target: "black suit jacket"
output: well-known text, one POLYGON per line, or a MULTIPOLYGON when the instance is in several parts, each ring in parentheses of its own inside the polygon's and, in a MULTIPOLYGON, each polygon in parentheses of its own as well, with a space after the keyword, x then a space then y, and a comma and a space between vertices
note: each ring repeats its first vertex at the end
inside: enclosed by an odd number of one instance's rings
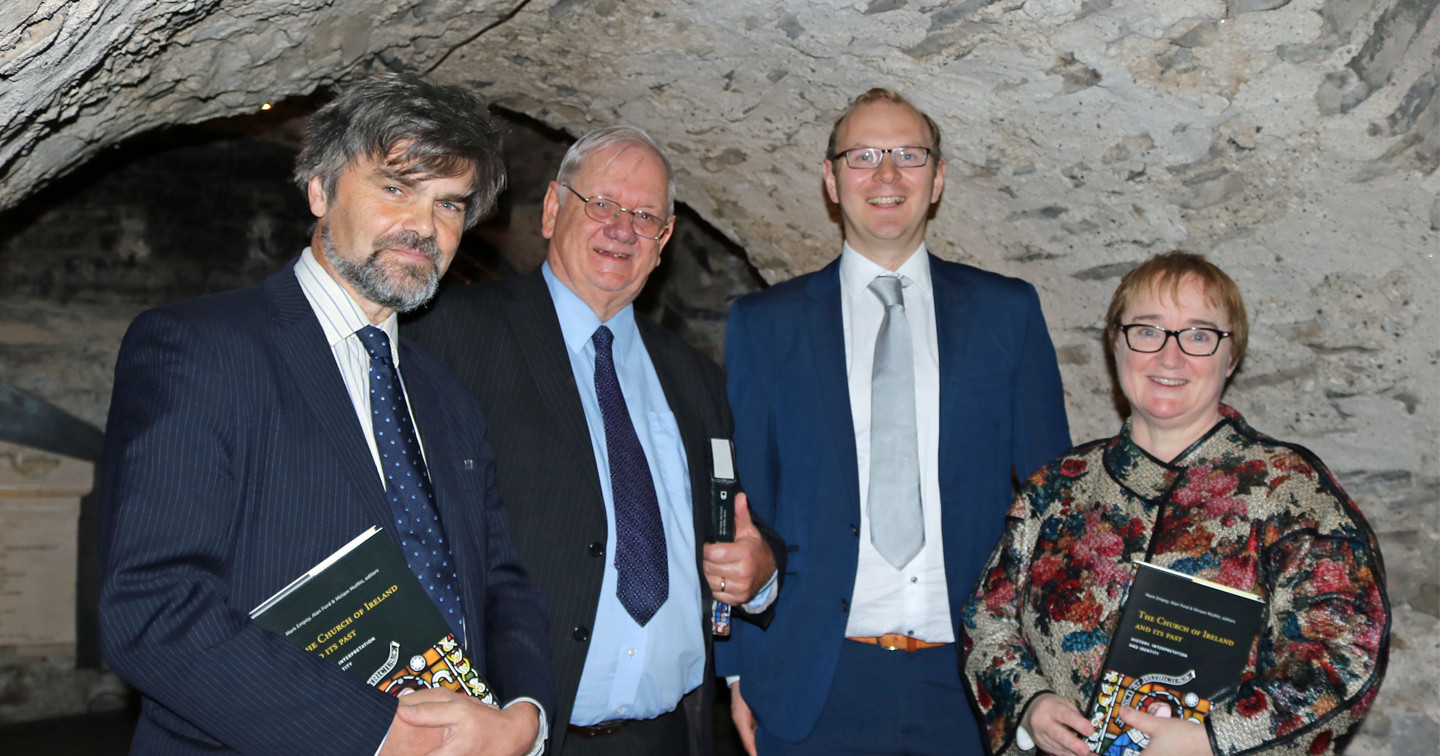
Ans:
MULTIPOLYGON (((551 722, 551 753, 561 753, 595 618, 603 576, 607 532, 605 510, 589 432, 555 308, 542 274, 538 271, 485 287, 447 289, 418 321, 407 325, 409 334, 443 360, 474 393, 491 424, 500 488, 510 509, 522 562, 546 598, 558 700, 551 722)), ((700 546, 709 539, 710 437, 730 438, 732 425, 720 367, 657 325, 637 315, 637 323, 681 435, 689 463, 699 571, 700 546)), ((684 701, 694 753, 710 753, 712 685, 703 684, 684 701)), ((778 560, 784 560, 784 544, 764 523, 757 523, 778 560)), ((758 617, 740 616, 763 626, 772 614, 768 611, 758 617)), ((702 605, 708 608, 711 592, 702 578, 702 605)), ((707 616, 700 617, 706 639, 711 637, 707 616)))
MULTIPOLYGON (((396 711, 395 700, 248 621, 248 611, 371 525, 382 525, 399 544, 376 468, 323 331, 290 266, 255 287, 174 304, 143 314, 131 325, 120 351, 101 470, 103 579, 100 609, 104 648, 111 667, 145 696, 133 746, 134 753, 373 754, 396 711)), ((496 486, 484 421, 468 392, 433 359, 402 339, 400 367, 425 448, 440 515, 456 559, 471 658, 505 699, 528 695, 553 708, 541 598, 520 567, 496 486)))

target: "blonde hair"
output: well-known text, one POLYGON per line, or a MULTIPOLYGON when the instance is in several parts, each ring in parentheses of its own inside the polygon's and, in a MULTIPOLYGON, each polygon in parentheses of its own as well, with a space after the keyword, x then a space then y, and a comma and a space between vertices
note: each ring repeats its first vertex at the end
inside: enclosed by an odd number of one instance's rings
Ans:
POLYGON ((832 160, 839 156, 835 154, 839 130, 843 124, 859 107, 878 102, 883 102, 908 107, 922 117, 930 133, 931 143, 928 147, 933 157, 938 161, 942 160, 941 143, 941 133, 938 126, 930 116, 917 108, 903 96, 896 92, 887 88, 875 87, 856 97, 836 119, 832 127, 827 144, 826 159, 832 160))

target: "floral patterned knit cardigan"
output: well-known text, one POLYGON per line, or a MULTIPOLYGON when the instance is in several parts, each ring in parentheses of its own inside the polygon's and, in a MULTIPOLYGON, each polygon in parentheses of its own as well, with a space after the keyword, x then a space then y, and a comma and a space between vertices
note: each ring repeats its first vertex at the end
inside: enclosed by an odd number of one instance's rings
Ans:
POLYGON ((1332 754, 1338 740, 1357 727, 1378 691, 1388 653, 1390 615, 1379 548, 1366 520, 1323 465, 1309 450, 1256 433, 1233 408, 1221 405, 1222 421, 1168 466, 1134 445, 1128 421, 1117 437, 1080 446, 1033 474, 1008 514, 1006 530, 964 610, 962 622, 966 680, 978 704, 986 745, 992 754, 1022 754, 1013 744, 1018 719, 1033 696, 1049 690, 1085 708, 1090 703, 1135 558, 1259 594, 1268 604, 1263 627, 1235 697, 1215 702, 1206 725, 1214 754, 1332 754))

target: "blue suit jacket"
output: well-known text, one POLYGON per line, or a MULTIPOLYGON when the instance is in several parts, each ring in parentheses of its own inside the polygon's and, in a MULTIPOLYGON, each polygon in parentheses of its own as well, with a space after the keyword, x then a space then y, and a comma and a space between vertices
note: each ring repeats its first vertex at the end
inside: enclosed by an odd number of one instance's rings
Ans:
MULTIPOLYGON (((100 607, 104 650, 112 668, 145 696, 133 746, 134 753, 372 754, 385 734, 397 702, 248 621, 248 611, 371 525, 383 525, 398 544, 379 476, 328 344, 290 266, 255 287, 166 306, 139 316, 127 333, 120 352, 101 468, 103 582, 100 607)), ((471 659, 503 697, 532 696, 549 707, 552 700, 542 599, 521 570, 496 487, 483 418, 466 390, 434 360, 401 339, 401 367, 416 424, 420 428, 440 514, 457 563, 471 659)))
MULTIPOLYGON (((787 577, 769 630, 736 624, 734 637, 719 656, 721 673, 743 675, 742 694, 766 729, 782 739, 798 743, 812 730, 831 686, 843 639, 858 561, 860 511, 854 427, 849 407, 838 259, 825 268, 740 299, 731 310, 726 345, 729 396, 734 416, 738 471, 752 506, 789 543, 787 577)), ((1022 478, 1070 446, 1059 372, 1036 293, 1029 283, 930 257, 936 314, 940 378, 939 459, 943 548, 952 621, 958 627, 958 615, 1001 531, 1013 491, 1013 475, 1022 478)))

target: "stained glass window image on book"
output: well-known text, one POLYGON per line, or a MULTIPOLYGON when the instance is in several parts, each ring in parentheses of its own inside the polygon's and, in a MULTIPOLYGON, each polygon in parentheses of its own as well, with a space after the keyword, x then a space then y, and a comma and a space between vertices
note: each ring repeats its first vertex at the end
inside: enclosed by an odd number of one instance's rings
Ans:
POLYGON ((373 526, 250 612, 252 620, 305 651, 336 664, 357 679, 395 696, 403 691, 442 687, 495 703, 493 692, 473 667, 451 630, 404 560, 397 545, 379 528, 373 526))
POLYGON ((1172 716, 1203 724, 1214 700, 1233 693, 1239 683, 1258 633, 1265 602, 1251 594, 1138 560, 1121 619, 1109 647, 1103 673, 1089 712, 1095 733, 1086 740, 1090 750, 1103 756, 1136 756, 1149 743, 1144 734, 1126 725, 1118 714, 1122 706, 1144 711, 1163 703, 1172 716))

